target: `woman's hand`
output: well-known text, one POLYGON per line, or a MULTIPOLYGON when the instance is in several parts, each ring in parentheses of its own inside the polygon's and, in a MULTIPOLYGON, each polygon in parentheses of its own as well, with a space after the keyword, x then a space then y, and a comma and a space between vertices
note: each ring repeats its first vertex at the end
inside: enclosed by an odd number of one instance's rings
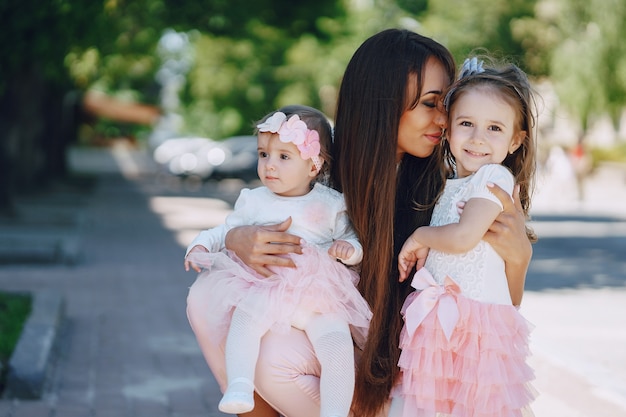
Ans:
POLYGON ((189 252, 189 253, 185 259, 184 264, 184 268, 187 273, 190 269, 190 268, 194 270, 195 272, 200 273, 201 269, 198 265, 193 262, 192 262, 187 259, 190 254, 195 253, 205 253, 209 252, 205 247, 200 245, 195 245, 189 252))
POLYGON ((278 255, 292 253, 301 254, 302 250, 301 244, 303 240, 299 237, 285 232, 290 226, 292 220, 291 217, 279 224, 264 226, 240 226, 232 229, 227 233, 225 241, 226 248, 234 252, 244 263, 263 276, 269 276, 274 274, 267 266, 272 266, 295 267, 295 264, 287 257, 276 256, 278 255))
POLYGON ((532 246, 526 234, 526 218, 522 209, 519 197, 519 186, 515 186, 512 200, 509 194, 496 185, 492 185, 488 188, 503 203, 503 210, 483 237, 505 261, 506 273, 509 285, 510 294, 514 305, 519 305, 521 302, 526 274, 532 255, 532 246))

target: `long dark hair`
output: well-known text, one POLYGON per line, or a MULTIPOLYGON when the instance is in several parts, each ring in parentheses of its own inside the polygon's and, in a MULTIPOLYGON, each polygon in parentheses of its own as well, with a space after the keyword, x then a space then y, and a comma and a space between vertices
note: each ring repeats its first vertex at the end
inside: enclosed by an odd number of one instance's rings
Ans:
POLYGON ((405 111, 415 106, 420 95, 426 63, 431 57, 440 62, 450 79, 454 79, 455 67, 453 58, 445 47, 431 39, 407 30, 388 29, 369 38, 358 48, 348 65, 341 84, 337 108, 333 154, 334 167, 331 173, 334 186, 344 193, 349 215, 364 249, 359 289, 373 310, 373 314, 368 339, 358 365, 353 412, 360 417, 374 416, 385 405, 398 374, 399 336, 402 325, 400 309, 410 287, 398 284, 397 255, 403 242, 417 226, 429 224, 430 211, 414 211, 413 201, 427 203, 435 198, 441 186, 432 157, 421 158, 405 155, 398 171, 397 164, 398 131, 400 118, 405 111), (407 97, 408 83, 413 78, 417 84, 415 97, 407 97))

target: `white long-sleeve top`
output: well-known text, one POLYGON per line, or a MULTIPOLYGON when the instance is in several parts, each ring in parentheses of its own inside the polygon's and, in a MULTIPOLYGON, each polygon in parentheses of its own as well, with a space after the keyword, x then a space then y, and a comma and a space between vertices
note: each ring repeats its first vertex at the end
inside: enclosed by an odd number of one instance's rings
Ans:
POLYGON ((344 240, 350 243, 355 250, 349 260, 341 260, 346 265, 356 265, 362 261, 363 251, 347 215, 345 201, 341 193, 317 182, 311 191, 306 195, 294 197, 283 197, 275 194, 264 186, 253 189, 243 189, 240 194, 235 204, 233 212, 227 216, 224 224, 201 232, 188 246, 186 254, 196 245, 201 245, 211 252, 217 252, 225 248, 225 236, 230 229, 240 226, 249 225, 268 225, 280 223, 291 216, 293 220, 288 232, 302 238, 308 243, 316 246, 323 250, 327 250, 335 240, 344 240))

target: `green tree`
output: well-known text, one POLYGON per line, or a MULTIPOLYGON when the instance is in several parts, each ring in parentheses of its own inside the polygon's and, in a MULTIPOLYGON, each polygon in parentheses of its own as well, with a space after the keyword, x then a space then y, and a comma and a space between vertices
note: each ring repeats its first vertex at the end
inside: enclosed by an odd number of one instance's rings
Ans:
POLYGON ((561 103, 580 123, 581 137, 584 136, 591 122, 597 117, 608 114, 617 126, 626 102, 626 27, 626 3, 621 0, 541 0, 537 5, 535 17, 517 22, 516 33, 517 39, 526 39, 524 45, 534 45, 526 49, 527 59, 535 69, 549 76, 555 87, 561 103))
MULTIPOLYGON (((197 29, 202 35, 196 38, 220 39, 218 44, 234 47, 223 54, 234 66, 231 75, 236 80, 229 95, 217 89, 211 99, 199 103, 199 108, 217 109, 218 119, 232 119, 231 125, 241 125, 251 112, 246 109, 247 102, 278 95, 274 68, 282 67, 284 53, 305 34, 323 43, 330 42, 327 31, 320 29, 319 18, 342 18, 344 10, 342 3, 332 0, 311 0, 296 2, 263 0, 254 2, 214 0, 204 2, 171 0, 110 0, 79 2, 64 0, 4 0, 0 5, 0 22, 3 28, 0 46, 3 61, 0 67, 0 154, 0 209, 10 210, 12 197, 16 191, 32 188, 46 180, 65 176, 65 151, 74 137, 72 130, 80 103, 80 92, 90 88, 123 94, 144 102, 154 101, 154 74, 159 64, 154 52, 161 35, 166 28, 173 27, 189 31, 197 29), (268 38, 277 38, 275 45, 261 45, 268 38), (226 112, 227 108, 243 108, 244 112, 226 112), (272 57, 277 57, 270 67, 264 66, 272 57)), ((238 129, 227 124, 224 132, 232 132, 238 129)), ((201 84, 191 87, 189 91, 202 90, 201 84)), ((255 107, 255 118, 260 115, 255 107)))
POLYGON ((470 53, 477 48, 483 48, 491 54, 501 55, 517 61, 521 66, 526 66, 523 60, 524 48, 521 42, 514 36, 513 29, 514 21, 533 15, 534 0, 439 0, 428 2, 428 8, 421 16, 421 20, 424 30, 449 48, 457 60, 461 62, 470 53))

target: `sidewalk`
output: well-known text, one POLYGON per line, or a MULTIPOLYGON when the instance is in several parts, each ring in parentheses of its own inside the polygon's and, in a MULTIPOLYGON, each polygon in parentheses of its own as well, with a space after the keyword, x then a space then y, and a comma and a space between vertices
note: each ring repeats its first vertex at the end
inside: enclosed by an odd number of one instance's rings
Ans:
POLYGON ((171 417, 220 416, 216 405, 221 395, 201 355, 185 316, 185 300, 188 288, 196 275, 184 272, 182 265, 184 249, 150 209, 151 186, 154 178, 125 179, 121 174, 99 173, 95 188, 81 209, 86 221, 81 239, 81 259, 76 264, 41 262, 37 263, 0 265, 0 289, 11 291, 53 290, 61 293, 66 302, 66 322, 61 330, 60 355, 56 362, 50 385, 41 400, 0 400, 0 417, 171 417))

